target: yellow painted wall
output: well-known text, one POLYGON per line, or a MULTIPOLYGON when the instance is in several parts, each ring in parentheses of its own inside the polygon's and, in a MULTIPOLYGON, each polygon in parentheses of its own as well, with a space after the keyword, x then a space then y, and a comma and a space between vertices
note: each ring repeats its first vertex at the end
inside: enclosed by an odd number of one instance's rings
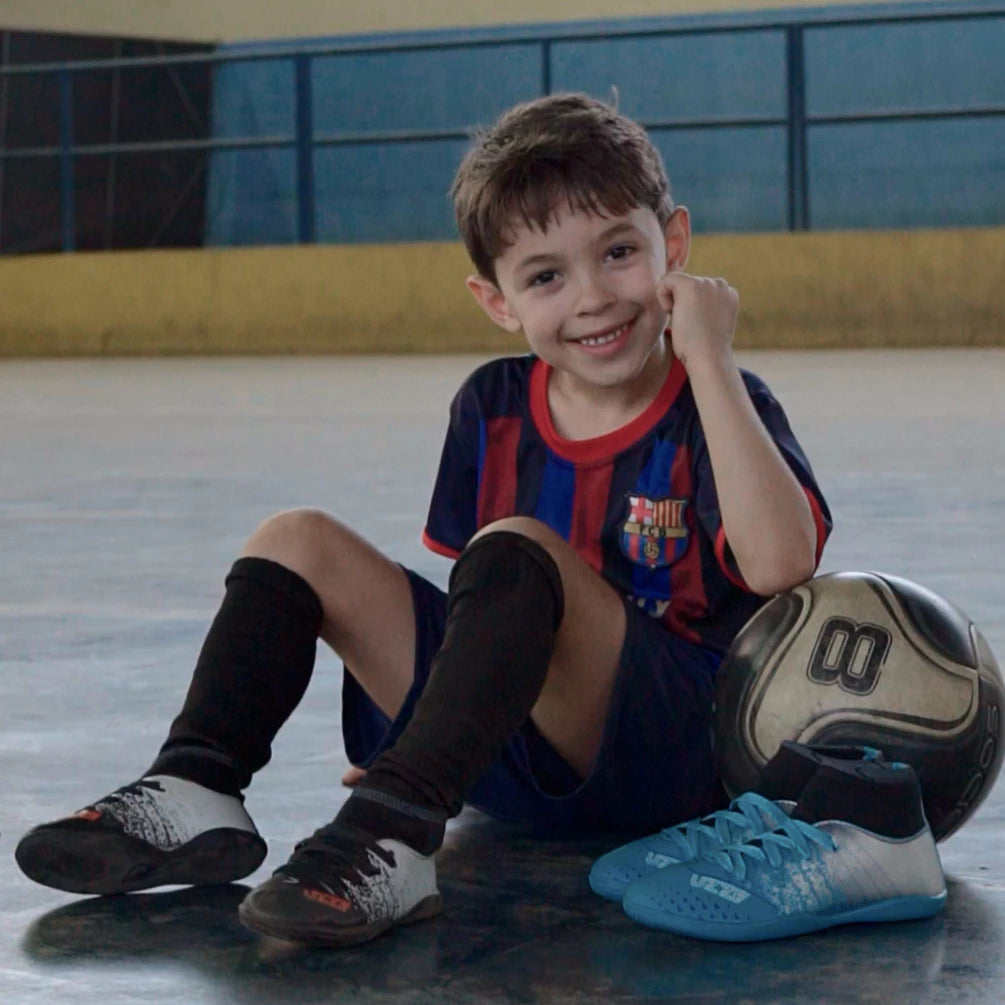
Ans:
MULTIPOLYGON (((459 244, 424 244, 90 253, 0 259, 0 356, 156 354, 509 351, 523 348, 522 339, 497 331, 480 313, 462 283, 470 267, 459 244)), ((741 292, 741 317, 736 344, 746 348, 788 347, 1005 345, 1005 300, 1001 295, 1001 278, 1005 273, 1005 228, 959 230, 706 236, 697 239, 690 266, 694 272, 726 275, 741 292)))
MULTIPOLYGON (((825 6, 820 0, 602 0, 509 0, 504 4, 458 0, 294 0, 284 3, 271 0, 55 0, 0 0, 0 24, 1 28, 217 42, 304 37, 405 30, 685 14, 825 6)), ((877 3, 882 0, 858 0, 877 3)))

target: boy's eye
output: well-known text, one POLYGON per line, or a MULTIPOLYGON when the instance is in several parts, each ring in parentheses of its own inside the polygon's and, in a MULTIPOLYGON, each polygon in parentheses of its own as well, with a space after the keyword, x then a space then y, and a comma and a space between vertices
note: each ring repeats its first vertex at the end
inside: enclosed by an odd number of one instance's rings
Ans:
POLYGON ((545 270, 533 275, 528 282, 528 287, 541 286, 549 284, 555 279, 556 275, 555 270, 545 270))
POLYGON ((613 246, 608 252, 609 257, 618 260, 626 258, 634 250, 631 245, 624 244, 613 246))

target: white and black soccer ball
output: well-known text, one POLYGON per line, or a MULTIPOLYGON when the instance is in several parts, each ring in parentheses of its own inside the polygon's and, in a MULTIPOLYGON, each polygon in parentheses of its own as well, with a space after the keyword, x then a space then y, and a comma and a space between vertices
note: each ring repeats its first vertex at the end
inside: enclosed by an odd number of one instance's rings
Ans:
POLYGON ((968 819, 993 786, 1002 764, 1002 712, 1005 690, 1002 674, 986 640, 963 611, 930 589, 902 578, 876 572, 845 572, 822 575, 771 600, 739 631, 722 664, 717 678, 714 741, 723 783, 730 797, 753 788, 764 765, 784 741, 865 745, 881 749, 888 759, 907 762, 915 769, 921 783, 926 814, 937 841, 949 836, 968 819))

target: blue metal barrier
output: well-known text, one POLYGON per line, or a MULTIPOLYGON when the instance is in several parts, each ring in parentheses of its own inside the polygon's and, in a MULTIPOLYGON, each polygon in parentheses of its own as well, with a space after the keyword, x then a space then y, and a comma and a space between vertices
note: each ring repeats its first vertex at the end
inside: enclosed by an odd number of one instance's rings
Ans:
POLYGON ((168 151, 227 151, 277 148, 294 150, 296 161, 296 240, 302 244, 316 241, 315 151, 322 147, 467 138, 466 129, 345 131, 319 134, 315 128, 312 66, 315 59, 332 56, 442 51, 531 44, 539 47, 541 68, 540 93, 552 91, 555 43, 601 41, 697 35, 750 35, 767 31, 784 34, 786 97, 784 115, 762 115, 643 118, 642 124, 651 129, 715 130, 761 126, 783 128, 786 136, 787 226, 794 231, 811 227, 807 133, 813 126, 998 117, 1005 115, 1005 104, 980 102, 938 107, 810 114, 807 107, 806 32, 825 28, 933 23, 952 25, 981 19, 997 28, 1005 21, 1005 3, 943 4, 936 9, 909 10, 856 8, 852 10, 785 15, 772 11, 766 20, 741 17, 616 28, 542 26, 538 28, 512 29, 500 36, 400 42, 360 41, 268 49, 0 67, 0 78, 31 74, 56 76, 59 89, 59 147, 0 149, 0 158, 57 158, 60 166, 60 197, 62 245, 65 251, 75 250, 74 163, 80 156, 168 151), (295 112, 293 132, 274 135, 125 143, 79 144, 73 141, 73 83, 76 75, 131 68, 289 60, 294 66, 295 112))

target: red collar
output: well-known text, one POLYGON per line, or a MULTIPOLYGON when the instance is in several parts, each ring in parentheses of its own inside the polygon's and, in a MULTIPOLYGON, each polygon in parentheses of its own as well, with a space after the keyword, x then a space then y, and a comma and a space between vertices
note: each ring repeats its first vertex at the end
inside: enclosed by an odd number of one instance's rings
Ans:
POLYGON ((570 440, 563 437, 556 431, 552 421, 547 395, 548 383, 554 368, 538 358, 532 370, 530 384, 530 408, 533 421, 548 447, 559 456, 577 464, 594 464, 607 461, 643 437, 657 424, 674 402, 687 380, 686 369, 675 356, 666 379, 658 394, 646 409, 630 422, 602 436, 581 440, 570 440))

